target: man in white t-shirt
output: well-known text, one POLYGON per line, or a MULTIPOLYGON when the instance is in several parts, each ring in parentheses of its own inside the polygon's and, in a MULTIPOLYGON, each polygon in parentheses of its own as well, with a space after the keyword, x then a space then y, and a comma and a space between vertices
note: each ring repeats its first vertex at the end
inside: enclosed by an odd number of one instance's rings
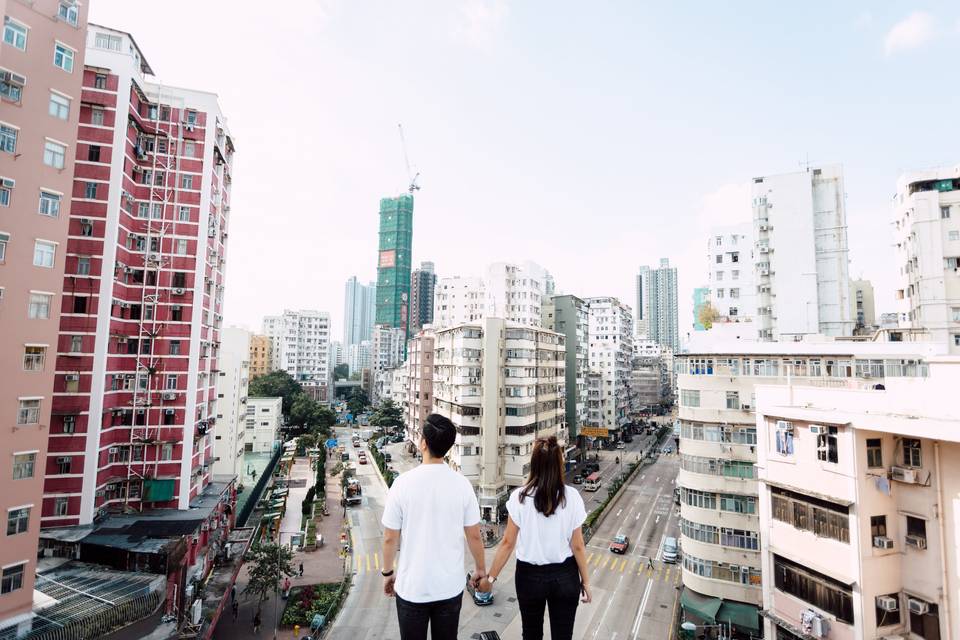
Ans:
POLYGON ((425 640, 430 626, 432 640, 456 640, 464 586, 464 535, 476 567, 471 579, 476 586, 485 575, 485 559, 479 523, 480 513, 476 496, 470 482, 447 465, 443 458, 455 442, 456 432, 454 425, 442 415, 431 414, 424 423, 419 448, 422 455, 422 465, 397 477, 390 490, 382 519, 384 530, 384 594, 396 597, 401 640, 425 640), (403 543, 396 571, 392 569, 402 533, 403 543))

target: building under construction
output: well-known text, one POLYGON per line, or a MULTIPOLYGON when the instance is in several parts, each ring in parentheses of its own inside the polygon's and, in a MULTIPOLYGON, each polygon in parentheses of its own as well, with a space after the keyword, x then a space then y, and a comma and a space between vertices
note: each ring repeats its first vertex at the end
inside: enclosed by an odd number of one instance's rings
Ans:
POLYGON ((404 331, 405 336, 409 334, 411 266, 413 215, 414 199, 412 193, 390 198, 383 198, 380 202, 379 246, 376 309, 376 324, 400 328, 404 331))

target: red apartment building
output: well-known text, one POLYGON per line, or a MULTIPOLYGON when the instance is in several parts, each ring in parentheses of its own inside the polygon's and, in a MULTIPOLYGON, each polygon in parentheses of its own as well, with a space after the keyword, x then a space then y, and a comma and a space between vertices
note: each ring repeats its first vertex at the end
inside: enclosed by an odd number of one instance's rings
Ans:
POLYGON ((78 98, 79 119, 64 278, 42 513, 43 527, 92 523, 107 513, 134 513, 153 508, 187 509, 191 501, 211 482, 224 274, 234 146, 215 94, 167 86, 146 78, 154 73, 131 34, 90 23, 78 98))

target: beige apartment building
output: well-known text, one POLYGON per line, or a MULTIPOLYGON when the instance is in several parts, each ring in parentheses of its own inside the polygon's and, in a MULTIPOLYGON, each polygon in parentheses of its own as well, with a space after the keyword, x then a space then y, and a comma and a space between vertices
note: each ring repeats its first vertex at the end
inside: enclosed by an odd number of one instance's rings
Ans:
POLYGON ((960 637, 960 405, 954 400, 960 381, 960 358, 946 356, 928 361, 928 376, 886 379, 882 388, 833 388, 786 385, 757 387, 757 437, 764 625, 767 639, 829 638, 833 640, 951 639, 960 637))
MULTIPOLYGON (((4 20, 0 59, 0 251, 0 381, 0 412, 5 426, 0 445, 0 512, 4 513, 6 533, 0 549, 0 635, 17 628, 28 628, 35 597, 34 582, 54 379, 63 278, 67 256, 67 241, 83 71, 88 3, 47 0, 34 1, 0 0, 4 20)), ((45 598, 38 594, 37 606, 42 606, 45 598)))
POLYGON ((251 334, 250 339, 249 364, 249 374, 251 380, 259 376, 269 373, 273 368, 272 364, 273 360, 273 342, 269 336, 258 334, 251 334))
POLYGON ((433 410, 434 343, 435 337, 432 331, 422 330, 408 341, 406 367, 406 392, 404 405, 407 440, 415 444, 419 442, 423 423, 433 410))

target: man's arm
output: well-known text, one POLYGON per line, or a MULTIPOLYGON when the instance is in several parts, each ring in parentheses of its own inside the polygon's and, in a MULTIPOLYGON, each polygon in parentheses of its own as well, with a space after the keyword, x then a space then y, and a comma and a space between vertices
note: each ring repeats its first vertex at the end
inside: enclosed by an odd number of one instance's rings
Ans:
POLYGON ((475 587, 479 584, 480 580, 486 576, 486 570, 484 549, 481 536, 481 531, 479 523, 473 525, 464 527, 464 531, 470 553, 473 557, 475 565, 475 571, 473 572, 472 581, 475 587))
POLYGON ((388 596, 395 596, 394 585, 397 576, 393 570, 400 536, 400 531, 395 529, 385 528, 384 531, 383 554, 383 572, 391 571, 391 575, 384 577, 384 593, 388 596))

